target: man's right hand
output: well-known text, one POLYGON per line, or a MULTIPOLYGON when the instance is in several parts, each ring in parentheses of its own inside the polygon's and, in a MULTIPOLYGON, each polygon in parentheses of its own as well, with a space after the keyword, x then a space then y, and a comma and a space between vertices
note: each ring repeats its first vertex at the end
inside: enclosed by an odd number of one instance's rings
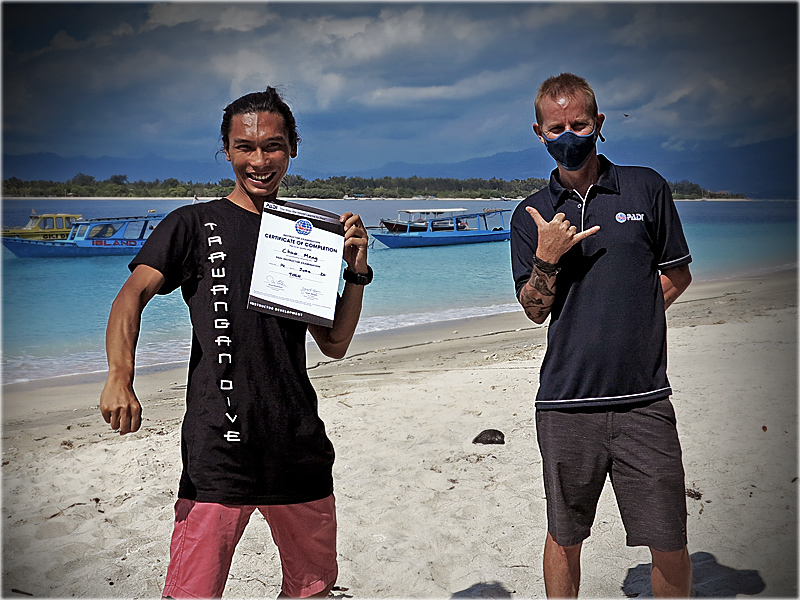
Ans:
POLYGON ((110 424, 113 431, 119 431, 120 435, 138 431, 141 425, 141 406, 131 386, 119 385, 114 384, 107 380, 100 397, 100 410, 105 421, 110 424))
POLYGON ((165 278, 159 271, 146 265, 138 265, 123 286, 112 304, 106 331, 106 346, 109 368, 109 374, 100 397, 100 408, 103 419, 122 435, 137 431, 141 424, 141 406, 133 390, 135 353, 142 313, 146 305, 164 284, 165 278))
POLYGON ((546 221, 536 209, 532 207, 525 208, 533 219, 538 228, 538 242, 536 254, 537 258, 547 263, 556 264, 565 253, 571 248, 587 237, 599 231, 601 226, 597 225, 579 233, 576 227, 566 220, 564 213, 557 213, 551 222, 546 221))

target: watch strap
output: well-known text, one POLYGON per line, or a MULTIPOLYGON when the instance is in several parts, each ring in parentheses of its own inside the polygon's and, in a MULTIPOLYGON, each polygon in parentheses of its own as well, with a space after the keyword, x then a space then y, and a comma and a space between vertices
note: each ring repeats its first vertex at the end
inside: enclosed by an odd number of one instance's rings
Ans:
POLYGON ((349 267, 343 271, 343 278, 346 282, 364 286, 370 284, 373 278, 373 269, 368 265, 367 268, 368 270, 366 274, 362 274, 351 271, 349 267))

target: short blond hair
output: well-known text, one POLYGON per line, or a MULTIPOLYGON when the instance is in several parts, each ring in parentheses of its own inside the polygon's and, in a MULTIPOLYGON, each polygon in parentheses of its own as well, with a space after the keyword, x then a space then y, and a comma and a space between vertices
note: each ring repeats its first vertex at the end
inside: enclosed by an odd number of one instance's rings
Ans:
POLYGON ((549 78, 540 85, 534 102, 535 114, 537 122, 541 124, 541 104, 544 99, 549 97, 554 100, 560 97, 565 97, 573 99, 581 97, 586 101, 591 110, 594 117, 598 116, 598 108, 594 92, 592 88, 584 78, 570 73, 564 73, 549 78))

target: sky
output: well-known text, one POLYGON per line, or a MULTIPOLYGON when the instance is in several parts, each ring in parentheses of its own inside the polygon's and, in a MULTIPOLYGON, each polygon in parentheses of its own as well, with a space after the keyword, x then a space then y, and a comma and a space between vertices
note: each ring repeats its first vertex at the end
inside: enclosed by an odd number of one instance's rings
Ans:
POLYGON ((532 131, 534 95, 542 80, 564 71, 586 77, 606 118, 602 133, 616 147, 628 147, 640 163, 654 166, 703 161, 734 172, 745 166, 715 162, 713 156, 746 156, 755 148, 786 153, 786 140, 797 136, 797 3, 684 2, 662 3, 497 2, 389 3, 358 2, 158 3, 3 3, 3 153, 51 152, 63 156, 136 158, 152 154, 175 160, 216 160, 222 109, 236 97, 274 85, 293 108, 302 142, 293 166, 330 174, 349 173, 399 161, 416 164, 449 163, 541 146, 532 131))

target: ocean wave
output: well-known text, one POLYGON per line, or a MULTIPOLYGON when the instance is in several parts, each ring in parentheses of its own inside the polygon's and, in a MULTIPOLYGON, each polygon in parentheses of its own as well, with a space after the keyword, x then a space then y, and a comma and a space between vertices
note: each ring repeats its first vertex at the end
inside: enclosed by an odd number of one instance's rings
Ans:
POLYGON ((519 304, 514 303, 485 306, 455 308, 438 312, 425 312, 386 316, 375 316, 362 318, 359 322, 357 333, 370 333, 412 326, 485 316, 510 312, 520 310, 519 304))
MULTIPOLYGON (((3 384, 10 384, 75 375, 84 375, 88 376, 105 373, 107 369, 105 349, 99 349, 62 355, 36 356, 25 354, 18 356, 10 356, 6 354, 2 357, 3 384)), ((424 312, 383 316, 367 316, 360 320, 356 334, 371 333, 427 324, 512 312, 519 309, 518 304, 496 304, 488 306, 454 308, 438 312, 424 312)), ((144 343, 140 343, 137 348, 136 361, 137 370, 181 365, 188 362, 190 354, 190 341, 186 339, 144 343)))
POLYGON ((798 262, 793 262, 777 265, 771 265, 746 269, 731 270, 728 272, 716 272, 710 276, 702 276, 694 278, 698 281, 712 282, 717 281, 773 275, 786 272, 798 271, 798 262))
MULTIPOLYGON (((88 376, 106 373, 108 369, 105 350, 100 349, 77 352, 63 355, 39 356, 24 354, 17 356, 9 356, 6 352, 2 359, 2 377, 4 385, 75 375, 84 375, 88 376)), ((173 364, 177 365, 188 362, 190 351, 190 341, 173 340, 165 342, 155 342, 140 344, 137 349, 136 362, 137 368, 151 368, 173 364)))

